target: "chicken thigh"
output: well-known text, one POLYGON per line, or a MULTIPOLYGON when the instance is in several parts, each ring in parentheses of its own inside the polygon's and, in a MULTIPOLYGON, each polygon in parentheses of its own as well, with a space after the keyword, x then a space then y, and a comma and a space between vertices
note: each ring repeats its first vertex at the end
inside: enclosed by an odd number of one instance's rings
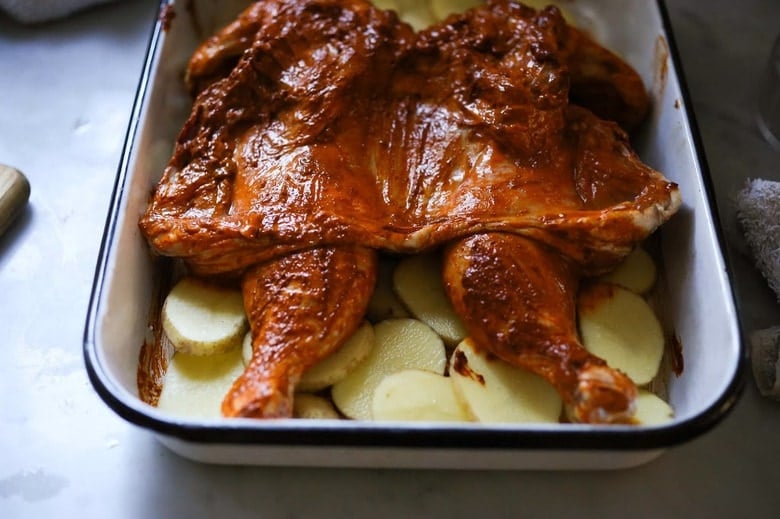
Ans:
POLYGON ((525 368, 547 379, 562 396, 569 418, 574 421, 591 423, 630 422, 635 410, 636 387, 627 376, 608 367, 604 361, 589 353, 579 341, 576 324, 575 299, 578 283, 578 271, 562 256, 552 251, 544 245, 524 237, 507 233, 474 234, 447 247, 444 257, 444 275, 445 287, 455 309, 463 320, 470 337, 482 349, 513 365, 525 368))

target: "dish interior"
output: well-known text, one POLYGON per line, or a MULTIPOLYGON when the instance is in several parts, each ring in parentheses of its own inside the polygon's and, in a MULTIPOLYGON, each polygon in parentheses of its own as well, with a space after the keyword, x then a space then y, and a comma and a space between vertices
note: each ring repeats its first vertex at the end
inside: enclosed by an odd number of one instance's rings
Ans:
MULTIPOLYGON (((684 369, 679 376, 670 373, 667 383, 668 398, 676 413, 675 421, 662 427, 670 428, 712 411, 734 384, 742 354, 730 287, 686 109, 662 19, 657 4, 643 0, 625 0, 617 10, 611 0, 581 0, 564 3, 601 42, 631 63, 641 75, 653 99, 653 112, 633 142, 641 159, 680 185, 684 207, 658 232, 665 293, 660 310, 682 349, 684 369)), ((171 419, 138 399, 137 378, 139 351, 148 333, 149 310, 158 278, 158 264, 152 258, 136 224, 169 157, 178 130, 190 111, 191 99, 184 91, 182 77, 188 58, 199 42, 234 16, 246 2, 194 1, 191 9, 174 3, 175 16, 166 31, 160 31, 153 49, 149 81, 139 91, 140 119, 127 144, 130 151, 124 183, 117 188, 118 203, 103 259, 105 263, 104 275, 95 298, 93 346, 97 372, 105 385, 124 406, 162 421, 171 419)), ((264 428, 264 421, 241 421, 238 427, 264 428)), ((566 427, 558 424, 535 427, 531 430, 566 427)), ((347 426, 340 421, 328 425, 335 428, 347 426)), ((516 429, 529 429, 519 424, 516 429)))

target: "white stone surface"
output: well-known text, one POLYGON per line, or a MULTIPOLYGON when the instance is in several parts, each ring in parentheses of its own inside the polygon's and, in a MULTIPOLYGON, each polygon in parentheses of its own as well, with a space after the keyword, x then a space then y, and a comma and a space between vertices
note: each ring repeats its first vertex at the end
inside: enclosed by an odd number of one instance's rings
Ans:
MULTIPOLYGON (((726 420, 711 432, 639 468, 613 472, 467 472, 351 470, 206 466, 190 462, 171 453, 146 432, 121 421, 96 395, 86 377, 81 352, 83 328, 95 264, 126 127, 157 2, 140 0, 99 6, 65 20, 27 27, 0 16, 0 161, 25 171, 32 185, 31 201, 24 215, 0 242, 0 517, 328 517, 332 516, 525 517, 583 516, 770 517, 780 512, 780 404, 760 399, 749 375, 743 398, 726 420)), ((744 331, 780 323, 780 307, 743 252, 743 246, 728 198, 749 176, 780 180, 780 156, 763 141, 754 123, 754 96, 772 40, 780 30, 780 3, 773 0, 724 1, 667 0, 707 155, 726 236, 744 331)))

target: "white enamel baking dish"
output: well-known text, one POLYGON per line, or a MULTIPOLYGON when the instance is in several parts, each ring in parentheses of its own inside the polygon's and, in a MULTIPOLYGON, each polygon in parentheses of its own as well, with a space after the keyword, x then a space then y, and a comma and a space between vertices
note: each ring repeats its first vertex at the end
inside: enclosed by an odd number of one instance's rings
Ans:
POLYGON ((668 425, 649 427, 573 425, 388 424, 347 421, 288 420, 260 421, 245 419, 219 420, 186 419, 169 416, 139 399, 136 382, 140 348, 146 333, 157 267, 136 225, 167 159, 174 139, 191 103, 182 88, 182 73, 189 55, 201 39, 235 14, 241 2, 198 1, 162 2, 160 19, 154 27, 110 207, 85 330, 84 353, 89 376, 98 393, 115 412, 127 420, 149 430, 165 445, 183 456, 200 461, 232 464, 490 469, 556 469, 617 468, 635 466, 655 458, 669 446, 689 441, 716 425, 734 405, 740 393, 745 360, 730 283, 707 172, 683 83, 663 2, 625 0, 617 10, 613 0, 578 0, 569 4, 607 46, 622 54, 642 75, 654 99, 653 113, 635 142, 640 157, 680 185, 684 203, 680 212, 659 231, 667 293, 663 311, 668 314, 685 362, 681 376, 669 375, 668 396, 677 417, 668 425))

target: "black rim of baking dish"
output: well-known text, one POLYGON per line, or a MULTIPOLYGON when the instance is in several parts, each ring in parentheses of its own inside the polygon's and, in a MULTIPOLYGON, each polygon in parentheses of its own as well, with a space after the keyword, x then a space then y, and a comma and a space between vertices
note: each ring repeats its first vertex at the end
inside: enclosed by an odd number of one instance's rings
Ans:
MULTIPOLYGON (((727 388, 715 403, 695 417, 666 426, 652 427, 567 425, 563 427, 537 428, 497 427, 477 424, 473 426, 389 424, 340 421, 337 427, 325 422, 232 420, 197 423, 157 416, 147 411, 151 408, 136 398, 126 400, 118 396, 122 393, 105 371, 98 357, 95 340, 97 316, 110 257, 110 246, 117 231, 117 222, 125 188, 142 110, 164 26, 163 13, 172 0, 162 0, 152 31, 119 165, 100 249, 89 305, 84 337, 84 357, 89 379, 99 395, 110 408, 127 421, 160 434, 195 443, 247 445, 441 448, 493 449, 618 450, 648 450, 668 447, 679 444, 705 433, 721 421, 735 405, 744 389, 747 360, 745 348, 741 345, 736 368, 727 388)), ((710 209, 714 215, 718 215, 711 177, 683 73, 667 10, 663 0, 657 0, 673 66, 676 70, 696 154, 700 167, 710 209)), ((734 279, 725 252, 723 232, 715 217, 713 221, 719 249, 725 263, 728 279, 734 279)))

